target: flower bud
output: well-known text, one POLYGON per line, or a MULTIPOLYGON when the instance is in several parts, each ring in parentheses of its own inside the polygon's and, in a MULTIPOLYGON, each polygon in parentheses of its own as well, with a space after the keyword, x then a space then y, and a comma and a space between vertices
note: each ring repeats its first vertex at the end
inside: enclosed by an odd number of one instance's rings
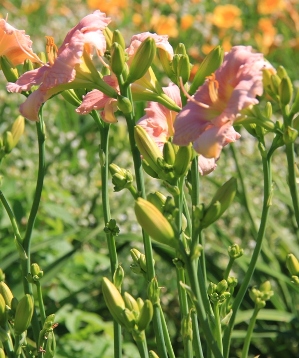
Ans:
POLYGON ((20 115, 20 116, 17 117, 13 124, 11 129, 11 133, 13 138, 13 146, 15 147, 19 141, 20 137, 23 135, 25 126, 25 121, 24 117, 20 115))
POLYGON ((208 227, 210 225, 217 220, 220 216, 221 209, 221 205, 219 201, 218 201, 209 206, 207 210, 206 210, 203 218, 201 222, 201 226, 204 228, 208 227))
POLYGON ((288 125, 283 134, 283 139, 285 144, 289 144, 294 142, 296 139, 298 135, 298 131, 295 129, 289 126, 288 125))
POLYGON ((0 70, 1 68, 5 77, 8 82, 16 82, 19 77, 19 74, 17 69, 13 67, 13 66, 9 60, 6 56, 0 56, 0 70))
POLYGON ((14 147, 14 141, 12 133, 9 131, 5 131, 3 135, 3 142, 5 153, 10 153, 14 147))
POLYGON ((283 66, 278 66, 277 71, 277 75, 278 75, 280 79, 287 78, 288 76, 287 72, 283 66))
POLYGON ((37 263, 33 263, 32 265, 31 263, 31 274, 34 281, 38 281, 39 279, 43 277, 43 271, 42 271, 37 263))
POLYGON ((147 71, 151 65, 154 59, 156 52, 156 45, 154 39, 150 37, 144 40, 137 50, 134 56, 130 66, 129 73, 126 83, 132 83, 144 76, 147 71))
POLYGON ((162 65, 164 71, 167 76, 174 82, 176 81, 176 77, 172 66, 172 61, 169 57, 169 55, 167 51, 163 50, 160 48, 158 48, 158 52, 160 61, 162 65))
POLYGON ((291 107, 290 114, 290 118, 292 118, 298 111, 299 113, 299 90, 298 88, 295 98, 291 107))
POLYGON ((113 282, 117 289, 120 291, 124 276, 124 271, 121 265, 118 265, 118 266, 115 271, 113 275, 113 282))
POLYGON ((293 87, 291 81, 289 77, 283 77, 281 80, 281 81, 278 88, 278 92, 281 104, 284 105, 286 105, 290 103, 292 97, 293 91, 293 87))
POLYGON ((164 144, 163 149, 163 156, 166 163, 172 165, 174 164, 176 152, 175 149, 176 146, 170 142, 168 141, 164 144))
POLYGON ((50 330, 47 335, 47 338, 45 350, 46 351, 44 355, 42 356, 45 358, 52 358, 55 356, 56 350, 56 342, 55 335, 53 330, 50 330))
POLYGON ((134 313, 137 318, 139 311, 139 307, 136 300, 127 292, 126 291, 123 295, 123 297, 125 304, 126 308, 134 313))
POLYGON ((144 301, 139 297, 137 298, 137 302, 139 309, 140 312, 144 304, 144 301))
POLYGON ((107 25, 103 31, 104 38, 105 36, 107 50, 109 50, 111 46, 114 41, 113 40, 113 33, 107 25))
POLYGON ((155 352, 151 350, 150 352, 149 350, 149 358, 159 358, 159 357, 155 352))
POLYGON ((126 308, 125 308, 122 313, 124 324, 124 325, 129 331, 133 330, 134 327, 136 322, 136 318, 133 312, 126 308))
POLYGON ((118 29, 113 31, 112 43, 115 44, 113 43, 118 43, 124 50, 126 46, 125 45, 125 41, 120 31, 118 29))
POLYGON ((256 307, 259 309, 261 309, 265 307, 266 306, 266 302, 260 298, 257 298, 255 302, 256 307))
POLYGON ((125 65, 125 54, 124 49, 119 43, 115 42, 114 42, 111 47, 110 52, 111 50, 111 68, 113 72, 114 72, 116 76, 120 76, 122 73, 124 69, 125 65))
POLYGON ((105 301, 108 308, 111 314, 115 321, 122 325, 125 325, 125 321, 123 317, 123 312, 125 308, 125 303, 120 293, 113 283, 109 281, 106 277, 103 277, 102 284, 102 290, 105 301))
POLYGON ((1 347, 0 349, 0 358, 6 358, 6 356, 4 351, 1 347))
POLYGON ((11 303, 13 298, 13 295, 9 287, 2 281, 0 283, 0 293, 3 297, 5 301, 5 304, 11 307, 11 303))
POLYGON ((272 115, 272 106, 271 102, 267 102, 266 105, 265 111, 266 113, 266 117, 269 119, 271 119, 272 115))
POLYGON ((5 300, 4 299, 1 293, 0 296, 0 326, 4 327, 7 319, 6 306, 5 300))
POLYGON ((225 280, 220 281, 217 285, 216 290, 218 294, 222 294, 223 293, 227 290, 228 286, 227 281, 225 280))
POLYGON ((240 248, 238 244, 234 244, 230 246, 229 245, 228 251, 228 255, 229 253, 230 258, 236 259, 242 256, 244 252, 244 250, 240 248))
POLYGON ((191 67, 188 55, 181 55, 181 57, 180 57, 177 69, 177 75, 179 79, 181 76, 182 80, 183 84, 184 84, 189 80, 191 69, 191 67))
POLYGON ((149 282, 147 290, 148 297, 151 302, 153 305, 158 304, 159 304, 160 300, 159 296, 160 294, 160 289, 158 285, 157 279, 155 277, 149 282))
POLYGON ((281 80, 276 74, 272 74, 271 76, 271 80, 270 84, 272 92, 276 95, 278 95, 278 91, 281 80))
POLYGON ((147 299, 145 300, 139 315, 137 324, 139 332, 145 330, 151 321, 153 316, 153 306, 150 300, 147 299))
POLYGON ((162 158, 161 152, 156 144, 153 140, 148 134, 142 126, 137 125, 134 129, 135 142, 142 156, 147 162, 151 168, 152 169, 158 174, 161 170, 158 164, 157 163, 158 158, 162 158))
POLYGON ((19 302, 17 306, 16 311, 14 323, 14 330, 16 335, 21 335, 23 332, 27 330, 30 324, 32 318, 34 307, 34 303, 32 298, 30 294, 26 294, 19 302))
POLYGON ((286 262, 286 266, 288 270, 293 277, 293 275, 295 276, 299 275, 299 263, 297 258, 292 254, 288 254, 287 257, 286 262))
POLYGON ((117 105, 118 109, 124 113, 124 114, 131 113, 132 111, 132 105, 129 99, 126 97, 119 95, 117 97, 117 105))
POLYGON ((180 177, 186 175, 186 174, 189 169, 192 157, 193 152, 191 143, 187 146, 183 146, 179 147, 178 151, 175 158, 175 162, 173 167, 175 173, 177 177, 180 177))
POLYGON ((167 220, 157 208, 147 200, 139 198, 135 202, 135 212, 137 220, 146 233, 151 236, 154 240, 172 247, 176 246, 175 235, 173 230, 170 224, 167 220))
POLYGON ((183 316, 181 328, 183 339, 187 339, 192 341, 193 337, 192 323, 191 316, 192 315, 188 314, 184 317, 183 316))
POLYGON ((153 170, 145 159, 143 159, 142 162, 142 166, 144 170, 147 174, 153 178, 159 178, 159 177, 155 170, 153 170))
POLYGON ((149 193, 147 196, 147 200, 153 204, 160 212, 163 212, 163 209, 166 201, 166 197, 161 193, 160 192, 157 192, 153 193, 149 193))
POLYGON ((207 76, 211 75, 214 72, 219 68, 223 61, 224 53, 223 49, 219 46, 217 46, 208 54, 200 65, 199 69, 198 70, 190 87, 189 94, 192 95, 195 93, 199 86, 201 86, 204 82, 207 76))

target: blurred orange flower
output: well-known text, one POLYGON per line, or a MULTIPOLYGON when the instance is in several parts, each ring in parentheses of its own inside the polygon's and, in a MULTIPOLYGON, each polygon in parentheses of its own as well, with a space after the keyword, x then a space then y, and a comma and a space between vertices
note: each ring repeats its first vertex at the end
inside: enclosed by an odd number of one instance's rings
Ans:
POLYGON ((106 13, 107 15, 120 16, 121 14, 121 10, 127 9, 128 7, 128 1, 126 0, 87 0, 87 4, 90 9, 98 9, 102 12, 106 13))
POLYGON ((255 39, 260 50, 262 52, 266 55, 269 51, 269 48, 273 45, 277 31, 273 25, 271 19, 267 18, 261 18, 258 22, 258 30, 260 30, 260 32, 255 34, 255 39))
POLYGON ((194 18, 193 16, 189 14, 186 14, 181 17, 181 26, 180 26, 182 30, 186 30, 190 28, 193 24, 194 22, 194 18))
POLYGON ((257 9, 258 13, 263 14, 272 14, 273 12, 277 12, 283 10, 285 6, 284 0, 258 0, 258 4, 257 9))
POLYGON ((241 11, 237 6, 229 4, 225 5, 220 5, 216 6, 213 12, 212 17, 212 23, 216 26, 220 28, 226 28, 224 29, 233 28, 238 29, 242 26, 242 22, 240 18, 241 12, 241 11))
POLYGON ((173 15, 168 16, 160 15, 154 15, 151 21, 151 25, 155 32, 160 35, 168 35, 169 37, 176 38, 178 35, 178 27, 176 17, 173 15))

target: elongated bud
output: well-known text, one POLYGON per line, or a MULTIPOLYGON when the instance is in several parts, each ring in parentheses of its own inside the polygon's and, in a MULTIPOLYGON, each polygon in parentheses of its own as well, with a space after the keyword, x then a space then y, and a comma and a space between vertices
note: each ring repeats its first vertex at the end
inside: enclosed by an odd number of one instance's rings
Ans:
POLYGON ((210 204, 206 210, 204 217, 201 223, 202 227, 207 227, 215 221, 222 215, 232 202, 235 196, 237 189, 237 181, 235 178, 231 178, 217 190, 210 204), (215 209, 214 204, 217 203, 221 204, 220 205, 220 210, 214 210, 219 208, 217 204, 215 209), (213 220, 212 213, 208 213, 211 209, 213 213, 215 215, 213 220))
POLYGON ((113 31, 112 43, 118 43, 124 50, 126 46, 125 47, 125 42, 124 38, 119 30, 118 29, 113 31))
POLYGON ((124 298, 125 305, 127 309, 133 312, 135 312, 137 318, 139 311, 139 307, 136 300, 135 300, 133 296, 132 296, 127 292, 126 291, 123 295, 123 300, 124 298))
POLYGON ((0 284, 0 293, 3 297, 5 301, 5 304, 11 307, 11 303, 13 298, 13 295, 10 289, 5 282, 1 281, 0 284))
POLYGON ((10 153, 14 147, 14 141, 12 133, 9 131, 5 131, 3 135, 3 144, 5 149, 5 153, 10 153))
POLYGON ((299 113, 299 89, 298 89, 293 103, 291 107, 290 114, 291 119, 298 111, 299 113))
POLYGON ((126 114, 132 112, 132 105, 130 100, 126 97, 119 95, 117 97, 117 106, 119 110, 126 114))
POLYGON ((293 91, 293 87, 291 81, 289 77, 285 77, 283 78, 282 78, 278 88, 278 92, 281 104, 284 105, 286 105, 290 103, 292 97, 293 91))
POLYGON ((174 164, 176 152, 175 147, 175 145, 170 142, 166 142, 163 147, 163 156, 166 163, 172 165, 174 164))
POLYGON ((160 300, 159 295, 160 297, 160 288, 159 288, 157 279, 154 277, 150 282, 148 285, 147 291, 148 297, 151 302, 153 305, 158 304, 159 304, 160 300))
POLYGON ((277 74, 281 79, 289 77, 286 70, 283 66, 278 66, 277 70, 277 74))
POLYGON ((188 55, 181 55, 179 61, 177 69, 177 75, 179 79, 181 76, 182 80, 183 84, 184 84, 189 80, 191 69, 190 63, 188 55))
POLYGON ((25 62, 24 60, 22 71, 23 73, 28 72, 34 70, 34 66, 32 62, 33 61, 28 60, 30 59, 25 59, 25 62))
POLYGON ((166 198, 163 194, 159 192, 154 192, 156 193, 149 193, 147 196, 147 200, 153 204, 160 212, 163 212, 163 208, 165 204, 166 200, 166 198))
POLYGON ((55 335, 53 330, 50 330, 48 333, 47 338, 45 350, 44 358, 52 358, 55 356, 56 350, 56 342, 55 335))
POLYGON ((223 61, 224 53, 223 49, 219 46, 217 46, 208 54, 200 65, 199 69, 198 70, 190 87, 189 94, 192 95, 195 93, 199 86, 201 86, 204 82, 207 76, 211 75, 214 72, 219 68, 223 61))
POLYGON ((271 119, 272 115, 272 106, 271 102, 268 102, 267 101, 265 110, 267 118, 271 119))
POLYGON ((162 158, 161 152, 156 144, 152 139, 147 133, 144 128, 138 125, 134 127, 134 135, 136 144, 141 154, 146 161, 153 170, 158 174, 161 170, 157 163, 158 158, 162 158))
POLYGON ((13 67, 13 66, 9 60, 6 56, 0 56, 0 70, 1 68, 5 77, 8 82, 16 82, 19 77, 19 74, 17 69, 13 67))
POLYGON ((150 37, 144 40, 137 50, 130 65, 129 74, 126 83, 132 83, 144 76, 147 71, 151 65, 155 56, 156 52, 156 45, 154 39, 150 37))
POLYGON ((118 265, 118 266, 115 271, 113 275, 113 282, 117 289, 120 291, 121 287, 124 277, 124 271, 121 265, 118 265))
POLYGON ((192 157, 193 152, 191 143, 188 146, 184 146, 180 147, 176 155, 174 166, 174 171, 177 177, 180 177, 186 175, 186 174, 189 169, 192 157))
POLYGON ((105 27, 104 32, 103 30, 104 37, 105 35, 106 45, 107 49, 109 50, 113 42, 113 32, 108 28, 110 27, 105 27))
POLYGON ((150 300, 146 299, 142 307, 139 315, 137 324, 139 332, 140 331, 142 331, 146 329, 151 321, 153 316, 153 306, 150 300))
POLYGON ((145 172, 150 176, 154 178, 159 178, 159 177, 156 171, 151 168, 151 167, 146 160, 143 159, 142 162, 142 166, 145 172))
POLYGON ((20 335, 25 331, 27 330, 30 324, 32 318, 34 307, 34 303, 32 297, 28 294, 26 294, 19 302, 17 306, 16 311, 14 325, 14 330, 16 335, 20 335))
POLYGON ((114 42, 111 47, 111 68, 114 73, 118 76, 120 76, 122 73, 124 69, 125 65, 125 56, 124 49, 119 43, 115 42, 114 42))
POLYGON ((149 358, 159 358, 159 357, 155 352, 151 350, 150 352, 149 350, 149 358))
POLYGON ((167 51, 163 50, 160 48, 158 48, 158 52, 160 61, 162 65, 164 71, 167 76, 174 82, 176 82, 176 78, 175 74, 173 70, 172 63, 172 59, 169 58, 169 55, 167 51))
POLYGON ((182 331, 182 335, 184 339, 192 340, 193 338, 193 334, 192 323, 191 316, 192 315, 188 314, 184 317, 183 316, 181 329, 182 331))
POLYGON ((2 295, 0 293, 0 326, 4 327, 7 319, 6 306, 6 305, 5 301, 2 295))
POLYGON ((14 122, 11 129, 11 133, 13 137, 13 145, 16 146, 19 141, 20 137, 23 135, 25 126, 25 121, 24 117, 20 115, 17 118, 14 122))
POLYGON ((228 286, 227 281, 225 280, 220 281, 217 285, 216 290, 218 294, 222 294, 223 293, 227 290, 228 286))
POLYGON ((123 312, 125 308, 125 304, 123 299, 120 293, 112 282, 111 282, 105 277, 103 277, 102 284, 102 290, 105 301, 108 308, 112 316, 119 324, 124 325, 125 325, 125 322, 123 316, 123 312))
POLYGON ((123 318, 125 327, 130 331, 134 328, 136 322, 136 318, 134 313, 130 310, 126 308, 125 308, 122 313, 123 318))
POLYGON ((296 276, 299 275, 299 263, 297 258, 292 254, 288 254, 287 257, 286 262, 286 266, 288 270, 292 276, 296 276))
POLYGON ((137 220, 146 233, 152 237, 152 239, 164 244, 168 245, 173 247, 177 245, 174 232, 170 224, 167 220, 162 214, 153 204, 148 201, 141 198, 138 198, 135 203, 135 212, 137 220))
POLYGON ((274 74, 271 75, 271 80, 270 84, 272 92, 276 95, 280 94, 278 93, 279 87, 281 80, 278 75, 274 74))

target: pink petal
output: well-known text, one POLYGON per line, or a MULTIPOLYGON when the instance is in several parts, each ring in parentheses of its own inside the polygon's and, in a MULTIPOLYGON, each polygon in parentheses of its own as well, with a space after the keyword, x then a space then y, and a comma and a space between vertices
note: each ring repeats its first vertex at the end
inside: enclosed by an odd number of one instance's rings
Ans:
POLYGON ((76 110, 76 112, 84 115, 89 113, 90 111, 95 110, 103 109, 105 105, 105 104, 109 99, 109 97, 108 97, 98 90, 96 89, 89 92, 84 96, 82 103, 76 110))
POLYGON ((37 89, 37 90, 31 93, 24 103, 20 105, 20 113, 26 118, 33 121, 38 121, 39 119, 38 113, 41 106, 50 96, 50 95, 37 89))
POLYGON ((204 176, 210 173, 214 170, 216 169, 217 165, 214 158, 212 158, 208 159, 201 155, 199 155, 198 158, 198 165, 199 173, 204 176))
POLYGON ((41 84, 49 68, 48 66, 43 66, 39 68, 31 71, 26 72, 14 83, 9 82, 6 87, 8 92, 12 92, 21 93, 22 91, 26 91, 30 90, 32 86, 38 85, 41 84))
POLYGON ((12 64, 14 66, 21 64, 27 59, 33 62, 41 63, 41 61, 37 55, 32 51, 32 42, 29 36, 25 34, 25 30, 18 30, 13 27, 7 23, 4 19, 0 19, 0 56, 6 56, 12 64))

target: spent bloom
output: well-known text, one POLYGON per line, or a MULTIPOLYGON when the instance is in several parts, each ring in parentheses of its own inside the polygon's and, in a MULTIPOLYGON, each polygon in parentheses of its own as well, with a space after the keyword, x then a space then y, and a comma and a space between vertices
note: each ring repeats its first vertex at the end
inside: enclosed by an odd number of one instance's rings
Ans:
POLYGON ((229 143, 235 141, 240 138, 240 134, 235 131, 233 127, 233 123, 238 117, 243 109, 258 103, 256 96, 260 96, 263 92, 262 75, 262 70, 269 66, 260 53, 253 53, 251 47, 239 46, 234 46, 230 52, 225 54, 224 61, 218 70, 206 79, 205 83, 196 92, 193 99, 189 100, 187 104, 178 115, 174 124, 174 134, 173 143, 180 145, 187 145, 192 141, 195 150, 200 154, 206 158, 217 160, 219 158, 222 148, 229 143))
POLYGON ((104 14, 99 11, 95 11, 94 13, 87 16, 82 19, 77 26, 70 30, 58 51, 52 38, 48 38, 47 48, 48 58, 49 62, 41 67, 37 69, 24 73, 15 83, 8 83, 7 88, 8 92, 16 92, 29 91, 34 86, 39 85, 38 89, 30 94, 26 100, 20 107, 20 111, 23 116, 34 121, 38 121, 38 113, 41 106, 47 99, 61 91, 70 88, 83 87, 88 87, 93 80, 90 72, 86 64, 83 60, 84 52, 90 58, 94 49, 100 57, 104 54, 106 46, 105 38, 102 32, 111 20, 104 14))
POLYGON ((19 30, 8 24, 6 20, 0 18, 0 56, 6 56, 13 66, 16 66, 23 63, 27 59, 33 62, 41 63, 41 61, 37 55, 33 52, 32 47, 32 42, 29 36, 25 34, 25 30, 19 30))

